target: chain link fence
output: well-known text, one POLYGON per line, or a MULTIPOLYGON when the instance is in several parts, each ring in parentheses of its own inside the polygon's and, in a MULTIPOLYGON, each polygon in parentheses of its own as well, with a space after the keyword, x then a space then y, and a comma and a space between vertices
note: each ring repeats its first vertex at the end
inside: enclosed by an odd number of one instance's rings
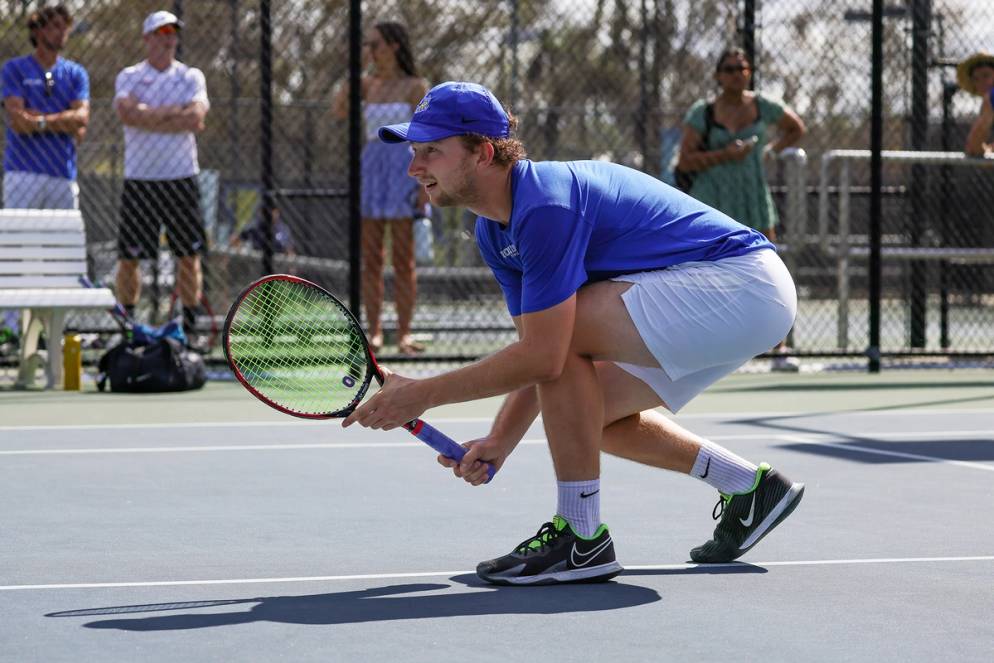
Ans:
MULTIPOLYGON (((142 0, 93 0, 65 3, 75 22, 62 55, 84 66, 89 76, 90 115, 84 138, 77 145, 79 204, 85 221, 90 275, 128 297, 141 287, 136 316, 147 322, 161 322, 187 305, 200 343, 219 359, 215 335, 237 290, 263 273, 264 265, 315 280, 348 299, 364 245, 351 241, 349 132, 362 144, 368 131, 334 110, 336 97, 349 90, 349 44, 364 40, 364 67, 374 66, 372 26, 385 21, 406 25, 417 76, 429 83, 468 79, 489 86, 520 119, 519 134, 533 159, 611 159, 672 182, 684 116, 695 100, 715 98, 715 58, 728 46, 745 46, 755 62, 754 88, 794 109, 808 128, 797 153, 763 160, 779 214, 778 240, 799 287, 800 308, 790 347, 799 355, 861 355, 869 345, 869 155, 870 133, 871 3, 852 0, 831 4, 808 1, 555 0, 420 0, 361 3, 364 34, 350 33, 350 2, 331 0, 152 2, 142 0), (193 74, 165 76, 140 65, 158 40, 178 39, 176 59, 204 73, 202 90, 193 74), (159 9, 170 11, 184 22, 178 35, 142 35, 145 18, 159 9), (140 138, 156 126, 122 98, 175 106, 151 141, 140 138), (187 255, 202 254, 203 289, 197 302, 187 255), (119 273, 120 257, 141 259, 139 276, 119 273), (271 29, 271 70, 260 44, 271 29), (189 170, 194 143, 198 169, 189 170)), ((955 87, 955 63, 994 42, 994 7, 967 0, 912 0, 887 6, 884 27, 884 150, 956 153, 918 160, 895 153, 884 160, 881 351, 901 354, 994 354, 994 224, 994 177, 985 160, 962 158, 962 148, 981 101, 955 87)), ((515 337, 500 292, 475 249, 472 215, 461 209, 435 209, 429 223, 384 224, 382 322, 385 358, 403 360, 404 297, 414 300, 411 341, 425 348, 418 361, 464 360, 495 350, 515 337), (407 291, 404 270, 416 260, 417 294, 407 291)), ((34 3, 0 0, 0 56, 4 61, 33 52, 26 24, 34 3)), ((106 314, 79 312, 69 318, 96 345, 107 342, 115 327, 106 314)), ((404 93, 388 93, 376 100, 411 105, 404 93)), ((5 150, 13 130, 8 108, 5 150)), ((423 209, 412 197, 410 217, 423 209)), ((368 305, 371 279, 361 292, 368 305)), ((375 327, 366 307, 363 323, 375 327)))
MULTIPOLYGON (((882 260, 880 348, 883 353, 937 354, 990 353, 994 345, 990 304, 994 271, 994 227, 989 222, 994 190, 990 161, 964 158, 963 151, 969 129, 980 110, 981 100, 956 85, 956 65, 971 54, 991 48, 994 6, 957 0, 910 0, 885 6, 883 27, 883 170, 881 236, 882 260)), ((780 97, 797 109, 809 128, 802 144, 807 154, 806 215, 784 219, 784 235, 803 302, 794 335, 794 346, 801 352, 863 352, 870 344, 869 243, 870 239, 871 25, 871 2, 835 2, 829 11, 815 2, 762 3, 758 87, 780 97)), ((787 201, 792 180, 782 172, 791 164, 779 164, 770 178, 787 201)))

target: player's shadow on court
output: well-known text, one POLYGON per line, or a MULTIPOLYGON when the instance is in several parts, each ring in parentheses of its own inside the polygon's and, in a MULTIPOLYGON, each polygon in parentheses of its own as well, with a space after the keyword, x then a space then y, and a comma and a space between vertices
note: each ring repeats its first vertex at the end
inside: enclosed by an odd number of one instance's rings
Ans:
MULTIPOLYGON (((601 584, 544 587, 540 589, 486 586, 484 591, 450 591, 453 585, 434 583, 404 584, 354 591, 298 596, 261 597, 246 599, 108 607, 48 613, 48 617, 73 617, 187 610, 181 614, 109 619, 89 622, 83 626, 96 629, 116 629, 135 632, 198 629, 259 622, 269 622, 314 625, 331 625, 433 618, 511 614, 555 614, 614 610, 648 604, 662 599, 655 590, 635 585, 610 582, 601 584), (218 612, 218 607, 249 606, 218 612), (206 613, 188 612, 192 609, 212 609, 206 613)), ((464 575, 452 579, 478 590, 464 575)))
POLYGON ((904 440, 890 439, 883 441, 868 439, 851 439, 851 441, 835 442, 833 446, 809 444, 781 444, 776 447, 799 452, 869 464, 917 463, 947 461, 964 461, 985 462, 994 461, 994 439, 941 439, 941 433, 936 433, 936 440, 904 440))

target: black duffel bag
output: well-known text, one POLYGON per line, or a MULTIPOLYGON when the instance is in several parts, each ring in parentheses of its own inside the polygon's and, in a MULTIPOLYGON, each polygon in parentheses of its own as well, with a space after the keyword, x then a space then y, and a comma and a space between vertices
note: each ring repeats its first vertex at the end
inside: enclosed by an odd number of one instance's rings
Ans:
POLYGON ((200 355, 186 348, 180 341, 168 337, 155 340, 148 344, 136 344, 132 342, 122 342, 106 352, 99 361, 98 389, 103 392, 109 379, 111 392, 151 393, 192 390, 201 388, 206 383, 206 373, 204 361, 200 355))

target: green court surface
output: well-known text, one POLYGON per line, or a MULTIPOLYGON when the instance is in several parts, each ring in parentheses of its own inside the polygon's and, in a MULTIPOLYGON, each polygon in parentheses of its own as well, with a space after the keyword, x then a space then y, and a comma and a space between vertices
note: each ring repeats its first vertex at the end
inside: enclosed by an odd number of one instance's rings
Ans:
MULTIPOLYGON (((894 370, 874 375, 863 373, 735 374, 719 382, 686 407, 680 414, 819 413, 913 409, 990 409, 994 414, 994 371, 977 369, 953 370, 928 369, 924 370, 894 370)), ((119 394, 99 393, 89 381, 83 392, 0 390, 0 426, 228 422, 286 421, 287 417, 261 404, 234 381, 211 381, 200 391, 171 394, 119 394)), ((440 407, 428 413, 434 418, 487 417, 495 413, 502 399, 491 399, 440 407)))

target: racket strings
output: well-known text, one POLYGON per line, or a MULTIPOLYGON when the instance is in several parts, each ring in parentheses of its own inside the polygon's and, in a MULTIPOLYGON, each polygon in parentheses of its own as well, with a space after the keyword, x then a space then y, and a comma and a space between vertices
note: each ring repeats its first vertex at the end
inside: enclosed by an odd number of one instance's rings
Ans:
POLYGON ((321 290, 303 283, 278 279, 262 283, 250 291, 240 303, 230 325, 229 346, 231 358, 244 380, 265 398, 286 409, 304 414, 328 414, 348 408, 357 399, 365 385, 367 358, 363 334, 340 304, 321 290))

